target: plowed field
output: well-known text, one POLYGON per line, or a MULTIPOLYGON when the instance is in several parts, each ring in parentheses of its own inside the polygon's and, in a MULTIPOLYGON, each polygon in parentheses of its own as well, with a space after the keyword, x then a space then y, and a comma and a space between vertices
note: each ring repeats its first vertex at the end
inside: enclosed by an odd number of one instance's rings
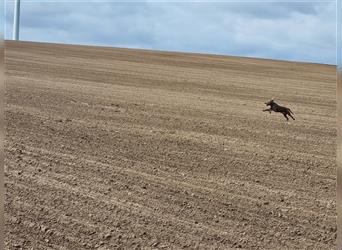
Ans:
POLYGON ((6 249, 208 249, 334 249, 336 233, 335 191, 336 183, 336 126, 335 122, 336 102, 336 66, 222 56, 138 50, 6 41, 6 108, 5 173, 6 249), (266 107, 264 103, 272 98, 280 104, 291 108, 297 120, 287 121, 281 114, 262 112, 266 107))

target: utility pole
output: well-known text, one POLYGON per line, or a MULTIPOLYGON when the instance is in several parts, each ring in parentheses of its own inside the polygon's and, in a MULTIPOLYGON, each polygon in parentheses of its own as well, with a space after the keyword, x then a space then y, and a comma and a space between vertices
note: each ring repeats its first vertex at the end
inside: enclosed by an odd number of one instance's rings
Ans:
POLYGON ((13 40, 19 40, 19 35, 20 19, 20 0, 15 0, 14 10, 14 14, 13 31, 13 40))

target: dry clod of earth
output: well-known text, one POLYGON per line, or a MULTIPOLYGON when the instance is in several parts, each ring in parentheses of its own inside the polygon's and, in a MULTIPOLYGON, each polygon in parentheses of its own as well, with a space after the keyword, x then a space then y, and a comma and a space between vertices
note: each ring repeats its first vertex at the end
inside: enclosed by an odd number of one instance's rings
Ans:
POLYGON ((336 134, 335 120, 336 102, 336 66, 210 55, 177 53, 139 50, 6 41, 6 100, 5 183, 6 249, 182 249, 320 249, 334 249, 336 236, 335 170, 336 134), (280 115, 263 112, 264 103, 273 96, 280 105, 289 106, 296 115, 296 120, 288 122, 280 115))

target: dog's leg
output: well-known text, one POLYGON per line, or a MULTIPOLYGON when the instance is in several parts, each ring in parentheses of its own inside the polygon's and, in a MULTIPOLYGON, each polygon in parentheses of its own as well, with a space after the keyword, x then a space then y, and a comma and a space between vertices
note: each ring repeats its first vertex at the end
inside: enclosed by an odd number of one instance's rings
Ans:
POLYGON ((288 122, 289 119, 285 113, 283 113, 284 116, 287 120, 288 122))
POLYGON ((271 108, 267 109, 264 109, 263 112, 268 111, 269 111, 270 114, 271 112, 271 108))
POLYGON ((294 121, 295 119, 290 113, 289 115, 294 121))

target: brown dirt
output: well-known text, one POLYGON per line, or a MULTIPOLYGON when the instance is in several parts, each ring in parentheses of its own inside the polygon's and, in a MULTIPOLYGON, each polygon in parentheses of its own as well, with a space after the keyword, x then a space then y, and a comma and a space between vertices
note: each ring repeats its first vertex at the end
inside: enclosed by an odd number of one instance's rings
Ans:
POLYGON ((6 41, 6 120, 7 126, 5 146, 6 220, 6 249, 213 249, 334 249, 336 234, 335 172, 336 130, 335 122, 336 100, 336 70, 335 66, 208 55, 35 43, 6 41), (282 115, 263 112, 264 102, 272 97, 294 110, 296 120, 287 122, 282 115))

